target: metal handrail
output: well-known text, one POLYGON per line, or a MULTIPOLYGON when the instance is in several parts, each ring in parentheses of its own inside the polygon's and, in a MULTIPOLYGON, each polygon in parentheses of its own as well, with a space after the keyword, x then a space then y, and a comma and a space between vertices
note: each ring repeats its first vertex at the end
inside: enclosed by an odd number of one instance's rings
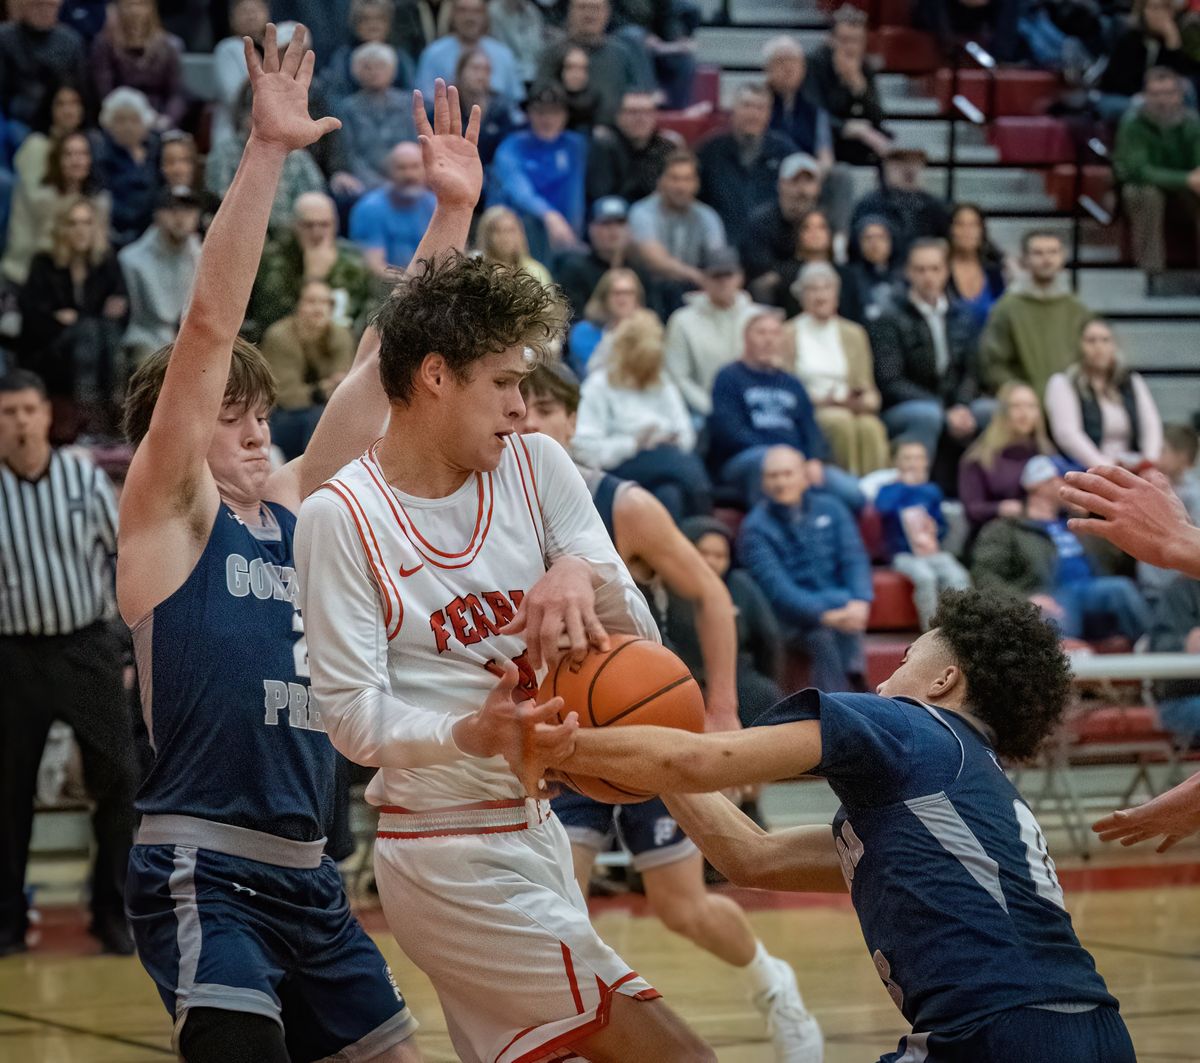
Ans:
POLYGON ((1102 161, 1111 162, 1110 154, 1106 145, 1096 137, 1092 137, 1079 145, 1076 151, 1072 216, 1071 251, 1071 290, 1077 293, 1079 285, 1079 272, 1081 267, 1082 227, 1085 212, 1094 222, 1106 227, 1113 223, 1113 215, 1091 196, 1084 193, 1083 189, 1085 164, 1089 157, 1094 157, 1102 161))
POLYGON ((954 48, 952 55, 951 105, 948 110, 949 128, 946 191, 946 197, 953 204, 955 188, 957 167, 957 126, 960 115, 975 125, 985 126, 991 122, 995 115, 997 82, 995 70, 996 62, 989 52, 975 41, 968 41, 960 48, 954 48), (985 98, 985 108, 982 112, 960 93, 960 74, 964 52, 987 76, 987 88, 985 98))

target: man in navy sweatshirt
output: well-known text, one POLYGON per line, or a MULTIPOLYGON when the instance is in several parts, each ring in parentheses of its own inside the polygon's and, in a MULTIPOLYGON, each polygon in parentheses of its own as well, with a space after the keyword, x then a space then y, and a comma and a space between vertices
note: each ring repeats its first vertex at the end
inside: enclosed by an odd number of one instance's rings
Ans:
POLYGON ((715 478, 728 485, 739 488, 745 505, 750 508, 762 494, 762 462, 769 448, 783 444, 806 455, 806 481, 809 487, 826 489, 857 513, 865 502, 855 477, 827 463, 829 447, 815 419, 812 403, 802 382, 782 368, 782 327, 777 310, 757 306, 749 311, 744 324, 744 347, 741 359, 723 368, 714 379, 712 411, 709 417, 709 459, 715 478))
POLYGON ((806 456, 789 446, 770 447, 763 462, 763 489, 767 497, 756 505, 742 525, 737 549, 743 564, 766 595, 790 640, 809 656, 811 664, 810 684, 823 692, 863 690, 863 637, 873 596, 870 562, 854 519, 845 506, 828 492, 809 490, 806 456))

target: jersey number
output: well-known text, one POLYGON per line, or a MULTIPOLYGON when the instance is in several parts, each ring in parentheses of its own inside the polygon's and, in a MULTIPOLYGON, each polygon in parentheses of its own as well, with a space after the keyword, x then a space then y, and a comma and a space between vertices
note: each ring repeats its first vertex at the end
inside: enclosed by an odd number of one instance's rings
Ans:
POLYGON ((1048 852, 1048 848, 1042 831, 1031 809, 1020 799, 1014 801, 1014 810, 1020 829, 1020 837, 1025 846, 1028 867, 1038 895, 1065 910, 1065 903, 1061 886, 1057 878, 1055 865, 1048 852))

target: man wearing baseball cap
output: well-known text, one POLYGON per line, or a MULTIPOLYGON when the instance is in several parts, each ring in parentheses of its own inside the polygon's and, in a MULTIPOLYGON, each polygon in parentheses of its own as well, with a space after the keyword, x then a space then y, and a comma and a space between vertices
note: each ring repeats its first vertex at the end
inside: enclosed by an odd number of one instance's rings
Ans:
POLYGON ((142 236, 119 252, 118 259, 126 284, 130 306, 129 322, 121 344, 133 368, 151 352, 174 340, 181 318, 190 298, 200 253, 199 225, 201 204, 195 192, 186 185, 163 189, 156 203, 153 223, 142 236))
POLYGON ((1096 574, 1097 565, 1078 536, 1068 526, 1059 492, 1064 482, 1060 460, 1039 454, 1028 461, 1021 475, 1021 485, 1026 494, 1022 518, 999 518, 986 524, 976 542, 971 573, 976 588, 1022 595, 1039 606, 1048 618, 1056 623, 1064 637, 1100 639, 1118 633, 1134 643, 1149 627, 1149 609, 1133 581, 1126 577, 1096 574))
POLYGON ((880 188, 862 198, 855 207, 851 220, 851 230, 855 229, 863 217, 870 215, 882 215, 891 225, 894 236, 894 254, 897 261, 903 260, 911 243, 920 237, 946 237, 948 232, 949 216, 945 201, 923 189, 923 178, 928 158, 923 148, 895 144, 884 155, 880 188))
POLYGON ((781 264, 794 259, 797 244, 799 220, 805 212, 817 206, 823 191, 823 171, 815 156, 802 152, 795 152, 786 156, 779 165, 775 199, 757 207, 749 216, 739 245, 742 261, 751 292, 773 292, 779 285, 781 264))
POLYGON ((517 211, 525 226, 532 257, 545 261, 552 249, 563 250, 577 246, 585 220, 585 184, 587 141, 581 134, 567 130, 568 108, 565 89, 556 82, 546 81, 534 86, 524 103, 529 122, 528 128, 509 134, 496 151, 487 193, 488 205, 504 204, 517 211))
POLYGON ((632 268, 637 274, 647 293, 647 304, 654 305, 651 279, 642 267, 632 243, 628 223, 628 203, 621 196, 601 197, 592 204, 588 229, 588 244, 582 249, 568 252, 560 258, 556 278, 567 297, 576 320, 582 317, 584 309, 604 272, 616 268, 632 268))

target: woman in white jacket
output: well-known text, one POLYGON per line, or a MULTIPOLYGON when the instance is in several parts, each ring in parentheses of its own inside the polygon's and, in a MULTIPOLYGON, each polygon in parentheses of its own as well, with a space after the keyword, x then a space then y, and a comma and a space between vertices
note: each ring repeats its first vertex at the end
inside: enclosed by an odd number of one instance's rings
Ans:
POLYGON ((580 463, 604 469, 616 476, 635 481, 653 493, 677 522, 687 517, 711 512, 711 486, 703 463, 694 452, 696 435, 682 394, 664 373, 663 327, 652 311, 640 310, 616 328, 612 336, 611 354, 606 368, 588 376, 582 386, 573 451, 580 463))

